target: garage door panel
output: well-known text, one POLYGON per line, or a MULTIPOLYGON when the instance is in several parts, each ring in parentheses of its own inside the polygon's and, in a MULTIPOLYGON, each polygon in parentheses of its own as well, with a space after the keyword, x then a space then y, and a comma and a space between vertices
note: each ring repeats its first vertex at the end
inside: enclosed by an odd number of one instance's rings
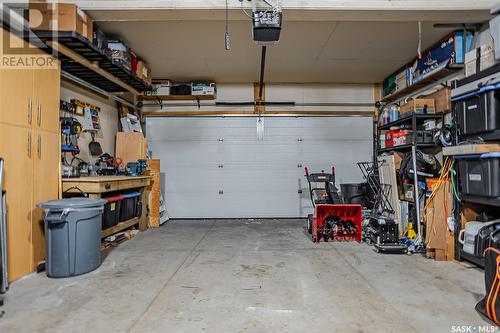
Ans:
POLYGON ((179 195, 176 193, 167 193, 165 197, 165 202, 167 202, 167 210, 170 216, 181 218, 214 218, 221 217, 221 213, 223 214, 224 205, 223 196, 216 193, 200 193, 194 192, 184 195, 179 195))
POLYGON ((274 193, 264 196, 256 196, 255 193, 243 192, 224 192, 225 211, 228 216, 238 216, 242 218, 249 217, 265 218, 266 217, 295 217, 300 216, 299 200, 297 195, 278 193, 274 193))
POLYGON ((356 165, 358 161, 370 160, 372 152, 372 118, 264 118, 264 140, 257 140, 256 118, 170 118, 147 120, 147 135, 154 158, 160 158, 162 171, 166 176, 165 198, 169 214, 175 218, 199 218, 280 217, 305 216, 312 212, 307 183, 302 168, 307 165, 311 170, 330 170, 332 165, 336 166, 338 183, 362 181, 362 175, 356 165))

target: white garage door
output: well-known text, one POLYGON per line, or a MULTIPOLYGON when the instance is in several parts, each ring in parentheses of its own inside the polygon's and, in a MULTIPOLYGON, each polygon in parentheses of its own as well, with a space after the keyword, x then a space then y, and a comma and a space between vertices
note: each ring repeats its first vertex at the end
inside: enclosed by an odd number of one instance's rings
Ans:
POLYGON ((190 118, 147 118, 146 131, 152 157, 161 160, 162 188, 169 215, 173 218, 235 218, 258 217, 303 217, 312 211, 303 167, 308 166, 311 171, 328 170, 335 165, 337 173, 337 183, 362 181, 362 176, 355 162, 372 160, 372 119, 368 117, 271 117, 263 119, 264 125, 263 135, 257 134, 257 119, 253 117, 190 118))

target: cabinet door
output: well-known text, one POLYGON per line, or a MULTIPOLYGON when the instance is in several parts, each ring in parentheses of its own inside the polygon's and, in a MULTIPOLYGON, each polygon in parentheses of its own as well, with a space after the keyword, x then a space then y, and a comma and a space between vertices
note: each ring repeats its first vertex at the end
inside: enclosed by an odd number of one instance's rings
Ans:
POLYGON ((36 128, 56 133, 59 132, 59 114, 60 92, 60 68, 56 69, 39 69, 34 71, 34 72, 33 123, 36 128))
POLYGON ((23 127, 0 124, 0 155, 5 161, 5 182, 4 187, 7 197, 7 231, 9 280, 12 281, 32 272, 31 225, 33 201, 33 152, 32 148, 33 144, 33 137, 31 129, 23 127))
POLYGON ((34 174, 33 196, 34 200, 33 204, 32 237, 33 258, 32 265, 32 269, 35 270, 38 264, 45 259, 45 237, 43 215, 43 210, 35 206, 38 204, 50 200, 58 199, 60 178, 59 174, 60 146, 58 134, 50 132, 37 130, 34 137, 33 144, 34 174))
MULTIPOLYGON (((3 68, 0 71, 0 123, 9 124, 28 127, 32 125, 33 117, 33 103, 32 99, 33 91, 33 69, 3 68)), ((1 42, 5 41, 15 45, 21 44, 27 46, 24 41, 2 29, 0 29, 1 42)))
POLYGON ((31 127, 33 120, 33 112, 34 107, 32 98, 33 86, 33 70, 22 70, 4 69, 0 71, 0 123, 26 127, 31 127))

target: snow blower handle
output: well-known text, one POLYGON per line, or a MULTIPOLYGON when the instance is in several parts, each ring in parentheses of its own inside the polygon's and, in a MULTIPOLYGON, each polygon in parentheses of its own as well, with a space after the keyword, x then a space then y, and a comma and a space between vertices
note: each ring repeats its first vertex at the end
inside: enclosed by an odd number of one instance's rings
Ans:
POLYGON ((309 172, 307 167, 304 168, 305 172, 305 175, 308 176, 309 176, 309 172))
POLYGON ((335 183, 335 168, 336 167, 332 166, 332 181, 334 185, 335 183))

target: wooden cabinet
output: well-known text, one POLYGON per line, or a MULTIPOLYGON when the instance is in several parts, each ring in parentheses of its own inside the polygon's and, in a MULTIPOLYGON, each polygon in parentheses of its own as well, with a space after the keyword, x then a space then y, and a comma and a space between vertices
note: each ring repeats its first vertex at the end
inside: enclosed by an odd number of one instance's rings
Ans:
POLYGON ((5 178, 4 189, 7 194, 7 231, 9 274, 9 280, 15 280, 31 272, 32 266, 31 213, 33 209, 33 141, 32 131, 29 128, 0 124, 0 156, 5 160, 5 167, 4 174, 5 178))
MULTIPOLYGON (((60 148, 59 115, 60 83, 60 69, 34 69, 0 69, 0 156, 5 160, 5 188, 7 195, 7 230, 9 273, 9 281, 15 280, 34 271, 39 263, 45 259, 43 211, 35 206, 39 203, 59 197, 60 181, 60 148)), ((34 54, 40 54, 41 50, 34 50, 34 54)), ((1 29, 2 37, 7 33, 1 29)))
POLYGON ((34 72, 33 107, 33 122, 34 127, 40 129, 55 133, 59 133, 59 111, 60 89, 60 71, 52 69, 39 69, 34 72))
POLYGON ((33 270, 45 259, 45 240, 43 214, 43 210, 35 206, 39 203, 55 199, 59 197, 60 183, 59 169, 60 151, 59 134, 46 131, 35 131, 33 142, 33 159, 34 163, 33 190, 33 202, 34 204, 32 218, 32 240, 33 256, 32 260, 33 270))

